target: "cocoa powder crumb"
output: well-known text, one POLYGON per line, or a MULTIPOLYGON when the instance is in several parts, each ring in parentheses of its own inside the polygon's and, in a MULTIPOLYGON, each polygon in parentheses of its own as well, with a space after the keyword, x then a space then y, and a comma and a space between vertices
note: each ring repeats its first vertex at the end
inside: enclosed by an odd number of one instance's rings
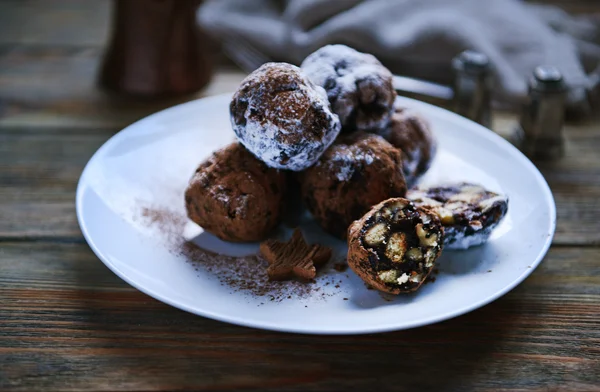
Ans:
POLYGON ((347 270, 348 266, 348 264, 339 262, 341 263, 335 263, 333 267, 336 271, 340 272, 344 272, 347 270))

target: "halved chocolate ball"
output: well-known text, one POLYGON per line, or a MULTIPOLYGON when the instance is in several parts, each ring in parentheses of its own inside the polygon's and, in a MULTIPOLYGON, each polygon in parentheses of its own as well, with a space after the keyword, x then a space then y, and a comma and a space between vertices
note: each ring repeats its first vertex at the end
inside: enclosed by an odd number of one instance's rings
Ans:
POLYGON ((411 292, 417 290, 424 282, 433 269, 442 249, 444 238, 444 231, 438 216, 426 209, 417 207, 405 198, 392 198, 377 204, 366 214, 350 226, 348 234, 348 264, 356 274, 368 284, 381 291, 392 294, 411 292))

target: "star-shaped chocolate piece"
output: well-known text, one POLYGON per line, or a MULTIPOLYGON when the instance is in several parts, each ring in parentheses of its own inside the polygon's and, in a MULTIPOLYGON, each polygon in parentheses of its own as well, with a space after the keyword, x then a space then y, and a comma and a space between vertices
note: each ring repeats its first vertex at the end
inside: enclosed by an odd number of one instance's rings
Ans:
POLYGON ((260 252, 269 264, 267 271, 270 280, 288 280, 295 276, 307 280, 315 278, 316 274, 316 267, 323 265, 331 258, 332 249, 318 244, 308 245, 299 229, 296 228, 290 240, 286 242, 282 242, 272 239, 266 240, 260 244, 260 252))

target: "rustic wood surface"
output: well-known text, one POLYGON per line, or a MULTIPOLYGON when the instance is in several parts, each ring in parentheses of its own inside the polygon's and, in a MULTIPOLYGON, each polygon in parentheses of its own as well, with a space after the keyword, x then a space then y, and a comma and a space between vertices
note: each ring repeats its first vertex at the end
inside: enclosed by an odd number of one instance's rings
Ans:
MULTIPOLYGON (((524 283, 498 301, 457 319, 413 330, 374 335, 337 337, 283 334, 233 326, 185 313, 156 301, 121 281, 96 258, 81 236, 75 217, 74 194, 81 169, 99 146, 125 125, 163 108, 193 98, 232 90, 244 75, 230 66, 221 67, 209 87, 197 95, 164 101, 142 102, 107 95, 95 87, 95 77, 105 41, 109 6, 108 1, 0 1, 0 391, 63 390, 216 390, 233 389, 301 391, 312 390, 471 390, 600 391, 600 137, 600 120, 568 126, 568 155, 559 162, 538 164, 554 192, 558 213, 558 226, 553 245, 543 263, 524 283)), ((573 12, 600 12, 596 0, 568 1, 553 1, 573 12)), ((497 114, 494 128, 504 134, 514 125, 514 115, 497 114)))

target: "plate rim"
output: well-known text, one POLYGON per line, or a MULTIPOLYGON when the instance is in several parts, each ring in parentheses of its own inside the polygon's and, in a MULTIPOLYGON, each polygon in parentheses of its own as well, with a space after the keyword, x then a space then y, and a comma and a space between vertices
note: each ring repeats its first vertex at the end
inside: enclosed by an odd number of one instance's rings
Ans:
POLYGON ((89 232, 83 216, 83 197, 86 173, 95 160, 99 159, 103 152, 114 144, 119 142, 125 132, 129 129, 164 113, 185 106, 192 105, 200 101, 218 100, 231 96, 234 92, 229 92, 196 99, 178 104, 158 111, 140 119, 128 125, 113 135, 98 148, 90 158, 82 171, 77 184, 75 201, 77 220, 83 235, 88 245, 101 262, 120 278, 134 288, 151 297, 172 307, 200 316, 223 322, 241 326, 279 332, 324 335, 353 335, 389 332, 410 329, 433 324, 452 319, 480 308, 502 297, 524 281, 540 264, 549 250, 555 234, 557 218, 555 200, 547 181, 536 166, 518 149, 493 131, 479 124, 446 109, 421 101, 406 97, 398 97, 399 99, 437 112, 444 120, 470 123, 483 137, 512 151, 512 155, 518 159, 522 165, 528 166, 536 179, 537 183, 545 197, 549 211, 550 225, 548 234, 535 259, 526 270, 509 284, 492 294, 469 305, 427 318, 415 321, 405 321, 400 325, 396 322, 381 324, 367 328, 363 327, 356 329, 339 327, 333 328, 289 327, 283 327, 270 321, 258 322, 237 317, 197 309, 170 299, 155 291, 137 283, 114 265, 110 261, 98 247, 89 232))

